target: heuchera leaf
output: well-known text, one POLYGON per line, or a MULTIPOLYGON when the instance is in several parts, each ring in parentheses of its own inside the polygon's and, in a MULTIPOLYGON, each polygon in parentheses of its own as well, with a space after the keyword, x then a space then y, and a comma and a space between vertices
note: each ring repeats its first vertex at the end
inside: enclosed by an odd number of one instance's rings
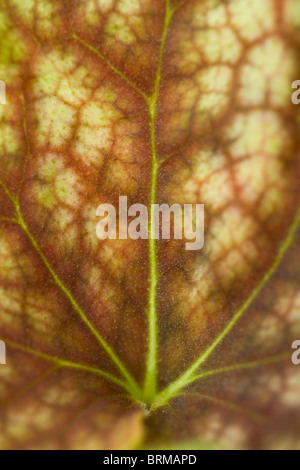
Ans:
POLYGON ((7 344, 7 365, 0 365, 0 448, 5 449, 125 449, 193 442, 193 446, 238 449, 299 449, 300 427, 300 372, 291 362, 291 343, 300 336, 300 277, 299 192, 300 188, 298 108, 291 103, 291 83, 300 76, 300 0, 2 0, 0 8, 0 79, 6 83, 6 104, 0 106, 0 339, 7 344), (104 202, 117 206, 120 195, 128 197, 128 204, 179 203, 205 203, 205 246, 200 252, 186 251, 182 240, 100 240, 96 238, 96 208, 104 202))

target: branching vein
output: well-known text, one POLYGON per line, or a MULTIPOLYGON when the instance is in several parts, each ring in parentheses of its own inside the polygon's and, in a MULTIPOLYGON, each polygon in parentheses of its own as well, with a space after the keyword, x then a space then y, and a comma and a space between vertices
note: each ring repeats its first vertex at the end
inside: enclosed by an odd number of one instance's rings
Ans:
POLYGON ((60 278, 43 252, 37 241, 31 232, 23 217, 20 206, 17 199, 12 194, 0 179, 0 185, 15 207, 18 223, 26 235, 32 246, 37 253, 58 287, 65 295, 83 322, 94 336, 117 367, 122 375, 125 379, 132 396, 137 400, 139 400, 140 394, 140 388, 125 366, 108 343, 104 339, 97 330, 87 316, 70 291, 60 278))
POLYGON ((148 101, 148 96, 126 75, 119 69, 112 64, 99 50, 81 38, 75 33, 73 33, 73 38, 84 46, 91 52, 98 56, 113 72, 114 74, 118 76, 124 81, 141 96, 143 97, 145 101, 148 101))
POLYGON ((195 381, 200 375, 196 373, 200 368, 214 352, 220 344, 229 334, 238 322, 253 303, 262 290, 276 272, 286 253, 292 244, 293 243, 295 234, 300 223, 300 207, 299 207, 293 222, 287 235, 280 247, 277 255, 271 266, 258 285, 253 291, 238 311, 235 313, 230 321, 213 342, 198 358, 185 372, 158 395, 156 401, 153 406, 154 409, 164 405, 172 398, 177 395, 184 388, 195 381))
POLYGON ((4 338, 1 338, 6 344, 12 348, 19 350, 23 352, 52 363, 58 367, 65 368, 69 368, 85 372, 88 372, 99 375, 118 385, 127 390, 127 383, 115 377, 111 374, 104 371, 98 368, 70 361, 57 357, 46 354, 28 347, 23 346, 11 341, 4 338))
POLYGON ((198 380, 211 377, 212 376, 218 375, 231 372, 237 372, 250 369, 255 369, 267 365, 275 364, 287 360, 290 356, 290 352, 284 353, 279 355, 273 356, 258 360, 242 363, 235 364, 230 366, 225 366, 221 368, 213 370, 209 370, 202 373, 198 375, 195 379, 198 380))

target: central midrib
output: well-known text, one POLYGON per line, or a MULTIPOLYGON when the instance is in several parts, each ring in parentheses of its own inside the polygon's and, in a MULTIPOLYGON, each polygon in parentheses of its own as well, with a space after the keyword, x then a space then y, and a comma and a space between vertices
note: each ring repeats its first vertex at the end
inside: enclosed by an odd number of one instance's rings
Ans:
POLYGON ((159 56, 153 94, 147 101, 149 114, 149 129, 151 145, 151 185, 149 202, 150 206, 149 249, 149 292, 147 316, 148 322, 148 349, 146 363, 146 369, 144 385, 144 399, 145 403, 151 405, 156 397, 157 389, 157 369, 158 347, 157 303, 157 289, 159 277, 158 270, 157 241, 155 238, 155 205, 157 201, 157 180, 160 163, 157 150, 156 127, 156 123, 158 102, 162 78, 162 70, 166 41, 170 24, 174 11, 171 10, 170 1, 166 0, 166 7, 162 38, 161 39, 159 56))

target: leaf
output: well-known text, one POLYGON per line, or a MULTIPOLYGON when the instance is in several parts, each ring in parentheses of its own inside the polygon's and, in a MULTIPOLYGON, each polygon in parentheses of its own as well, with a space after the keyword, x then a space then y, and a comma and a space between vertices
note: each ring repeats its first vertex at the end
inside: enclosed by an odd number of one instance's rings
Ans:
POLYGON ((296 106, 291 105, 291 83, 299 76, 300 16, 298 0, 185 0, 102 0, 68 1, 4 0, 0 8, 0 77, 7 86, 6 105, 0 105, 0 337, 7 345, 7 366, 0 366, 0 448, 5 449, 127 449, 139 447, 176 447, 178 442, 205 442, 206 447, 254 449, 299 449, 299 371, 291 363, 291 344, 299 335, 300 278, 299 137, 296 106), (129 203, 204 203, 206 212, 205 247, 199 252, 187 252, 182 241, 108 240, 100 242, 96 236, 96 209, 100 203, 118 204, 119 195, 127 195, 129 203))

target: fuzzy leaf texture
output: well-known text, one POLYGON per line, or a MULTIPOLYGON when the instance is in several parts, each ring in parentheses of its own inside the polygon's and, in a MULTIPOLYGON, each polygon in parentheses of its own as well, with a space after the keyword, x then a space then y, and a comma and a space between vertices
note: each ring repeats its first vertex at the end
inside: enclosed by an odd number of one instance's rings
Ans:
POLYGON ((0 338, 7 346, 7 365, 0 365, 0 449, 125 449, 188 446, 227 449, 298 449, 300 436, 300 369, 291 363, 291 343, 300 337, 300 235, 299 231, 300 159, 298 110, 291 102, 292 82, 300 78, 300 1, 294 0, 0 0, 0 79, 6 83, 6 105, 0 105, 0 338), (128 203, 205 204, 205 247, 199 252, 186 251, 182 240, 98 240, 96 236, 96 207, 104 202, 117 206, 119 195, 128 196, 128 203))

